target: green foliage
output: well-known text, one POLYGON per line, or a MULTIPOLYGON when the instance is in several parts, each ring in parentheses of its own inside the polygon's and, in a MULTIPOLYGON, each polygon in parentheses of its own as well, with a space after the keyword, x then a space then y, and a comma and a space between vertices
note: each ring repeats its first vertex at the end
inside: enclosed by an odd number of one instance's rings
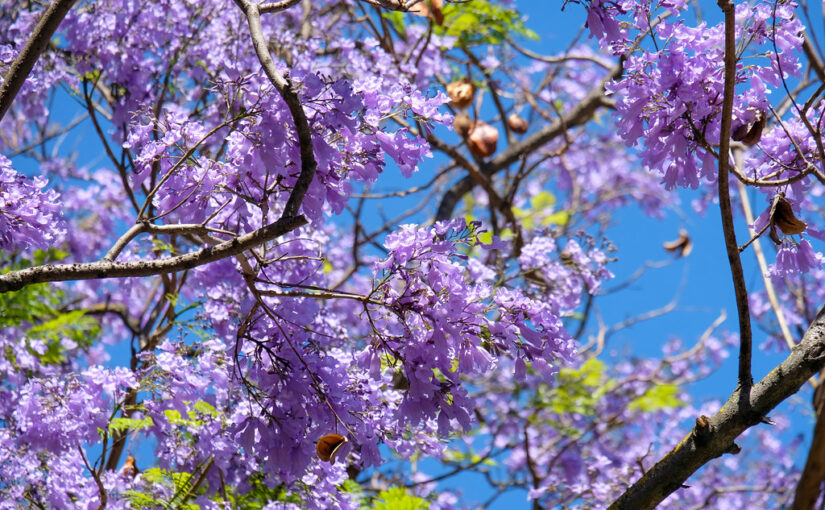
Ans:
MULTIPOLYGON (((524 37, 532 39, 538 39, 536 33, 526 27, 519 13, 514 9, 495 4, 488 0, 463 0, 454 2, 448 1, 441 9, 444 17, 443 24, 433 26, 434 32, 438 35, 455 37, 459 46, 467 48, 473 46, 484 44, 499 44, 507 38, 524 37)), ((382 12, 382 16, 402 38, 406 33, 406 15, 399 11, 382 12)))
POLYGON ((155 468, 151 468, 143 471, 143 479, 152 484, 164 485, 173 489, 174 493, 168 500, 155 497, 151 495, 135 491, 129 491, 124 494, 133 508, 142 509, 151 509, 161 508, 165 510, 200 510, 200 506, 188 501, 194 497, 206 492, 204 481, 214 462, 212 457, 195 467, 192 473, 184 472, 176 472, 155 468))
MULTIPOLYGON (((40 317, 54 315, 54 309, 59 303, 62 296, 62 291, 50 288, 48 284, 31 284, 18 291, 0 294, 0 327, 27 325, 38 323, 40 317)), ((66 253, 53 249, 47 251, 39 250, 34 253, 32 260, 15 260, 3 264, 6 270, 0 271, 3 273, 59 260, 66 257, 66 253)), ((0 252, 0 260, 7 259, 9 254, 0 252)))
MULTIPOLYGON (((63 339, 68 339, 82 348, 87 348, 100 333, 98 321, 86 316, 84 311, 63 311, 60 306, 66 296, 62 291, 48 284, 27 285, 18 291, 0 294, 0 327, 15 327, 23 331, 27 342, 31 346, 31 340, 41 340, 47 349, 42 353, 29 347, 31 354, 38 357, 42 363, 54 364, 66 361, 63 339)), ((46 250, 39 250, 34 253, 31 260, 17 260, 7 264, 7 270, 19 270, 33 265, 39 265, 60 260, 66 257, 67 253, 54 249, 46 250)), ((8 254, 3 254, 1 258, 6 258, 8 254)))
POLYGON ((547 191, 543 191, 534 196, 530 201, 530 208, 522 209, 515 207, 512 208, 513 213, 521 222, 525 229, 531 230, 538 226, 548 226, 552 224, 565 225, 569 219, 570 214, 566 211, 553 211, 556 204, 556 199, 554 195, 547 191), (540 218, 540 222, 536 222, 536 218, 540 218))
POLYGON ((457 450, 448 450, 445 454, 445 459, 457 463, 465 462, 469 464, 475 464, 473 465, 482 464, 488 466, 496 466, 497 462, 493 459, 489 458, 483 458, 477 453, 473 451, 465 452, 457 450))
POLYGON ((467 47, 483 44, 499 44, 507 37, 525 37, 537 39, 537 35, 526 27, 520 15, 516 10, 492 3, 488 0, 473 0, 465 2, 446 3, 442 8, 444 19, 442 26, 436 28, 436 34, 457 37, 457 42, 460 46, 467 47))
POLYGON ((108 425, 108 429, 110 433, 135 431, 151 427, 154 425, 152 418, 148 416, 142 419, 125 418, 121 417, 113 418, 108 425))
POLYGON ((376 501, 370 508, 373 510, 423 510, 429 507, 427 501, 421 498, 408 494, 405 488, 398 487, 394 487, 380 492, 376 497, 376 501))
MULTIPOLYGON (((578 414, 586 416, 595 416, 597 403, 604 395, 615 387, 615 381, 609 378, 606 373, 606 365, 600 360, 593 358, 585 362, 578 369, 562 368, 559 373, 553 386, 540 386, 535 395, 533 405, 539 408, 549 408, 557 415, 562 417, 572 414, 578 414)), ((562 421, 551 421, 547 423, 559 430, 564 434, 573 436, 579 433, 578 429, 566 426, 562 421)))
POLYGON ((390 11, 382 13, 382 17, 389 21, 389 22, 396 32, 402 36, 406 33, 406 29, 405 16, 401 11, 390 11))
POLYGON ((287 497, 286 491, 280 486, 272 488, 266 485, 263 474, 255 473, 249 480, 250 486, 250 490, 242 495, 236 494, 234 488, 226 488, 226 498, 231 504, 231 508, 241 508, 247 510, 260 510, 271 502, 277 501, 294 503, 299 505, 303 502, 297 496, 293 495, 287 497))
POLYGON ((666 383, 657 385, 647 389, 643 394, 629 403, 628 408, 631 410, 638 410, 646 412, 653 412, 661 410, 684 406, 684 403, 678 399, 679 387, 671 383, 666 383))

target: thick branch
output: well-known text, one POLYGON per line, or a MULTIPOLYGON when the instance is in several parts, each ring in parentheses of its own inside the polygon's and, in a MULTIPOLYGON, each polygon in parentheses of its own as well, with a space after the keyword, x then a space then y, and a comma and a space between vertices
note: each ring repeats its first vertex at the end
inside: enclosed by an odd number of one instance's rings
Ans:
POLYGON ((736 66, 735 29, 735 10, 732 0, 719 0, 719 5, 725 16, 724 91, 720 135, 718 186, 718 194, 726 249, 730 265, 738 312, 740 335, 740 345, 738 379, 739 388, 745 393, 752 383, 751 367, 752 341, 749 306, 745 281, 735 234, 729 189, 730 147, 730 137, 736 66))
POLYGON ((231 240, 187 254, 158 260, 127 262, 113 262, 105 260, 89 263, 61 264, 39 266, 0 275, 0 292, 5 292, 18 290, 27 285, 37 283, 89 279, 148 276, 181 271, 239 254, 246 250, 257 246, 287 233, 305 224, 307 220, 302 216, 281 218, 275 222, 255 231, 231 240))
POLYGON ((290 110, 297 132, 301 155, 301 173, 286 204, 282 217, 289 217, 297 216, 304 196, 314 176, 317 165, 313 152, 311 134, 308 121, 299 98, 290 81, 279 73, 269 52, 267 43, 263 33, 258 5, 247 0, 236 0, 236 4, 243 10, 247 18, 255 50, 263 69, 270 81, 280 94, 290 110))
POLYGON ((3 118, 26 79, 31 72, 38 58, 46 47, 52 36, 76 0, 55 0, 42 14, 31 36, 17 57, 13 62, 3 77, 3 81, 0 85, 0 121, 3 118))
POLYGON ((422 2, 424 0, 361 0, 374 6, 394 11, 400 11, 405 12, 415 5, 422 2))
POLYGON ((803 35, 803 50, 808 60, 814 71, 822 82, 825 82, 825 68, 816 50, 811 42, 809 34, 806 31, 803 35))
POLYGON ((720 456, 733 448, 733 441, 746 429, 759 423, 774 408, 797 391, 812 376, 825 366, 825 307, 819 312, 800 342, 791 351, 787 359, 751 388, 749 393, 744 393, 740 387, 732 394, 724 406, 712 417, 708 419, 707 424, 700 432, 696 428, 617 500, 611 505, 610 509, 640 510, 653 508, 682 485, 695 471, 712 459, 720 456))
POLYGON ((792 510, 810 510, 814 508, 819 497, 822 482, 825 477, 825 408, 816 409, 817 418, 812 441, 804 468, 796 488, 792 510))

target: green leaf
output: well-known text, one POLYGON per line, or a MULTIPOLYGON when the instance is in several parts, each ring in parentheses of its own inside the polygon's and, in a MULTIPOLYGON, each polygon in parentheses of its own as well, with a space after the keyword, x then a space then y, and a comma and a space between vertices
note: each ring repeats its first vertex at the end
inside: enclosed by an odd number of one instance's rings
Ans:
MULTIPOLYGON (((564 368, 560 370, 557 379, 557 384, 552 388, 538 392, 536 405, 540 407, 549 407, 555 413, 560 415, 577 414, 588 416, 595 416, 597 403, 614 386, 614 382, 606 376, 606 365, 600 360, 594 358, 585 362, 578 369, 564 368)), ((563 433, 567 432, 561 428, 557 427, 563 433)))
POLYGON ((478 240, 483 244, 488 245, 492 244, 493 238, 493 233, 489 231, 487 231, 482 233, 477 236, 478 240))
POLYGON ((405 488, 398 487, 394 487, 381 492, 376 496, 377 500, 372 507, 373 510, 423 510, 429 507, 427 501, 421 498, 408 494, 405 488))
POLYGON ((532 208, 538 211, 542 211, 549 208, 553 208, 556 203, 556 197, 551 193, 547 191, 542 191, 530 199, 532 208))
POLYGON ((180 412, 176 410, 172 409, 164 410, 164 414, 169 422, 170 424, 177 425, 189 425, 192 423, 188 420, 183 419, 180 412))
POLYGON ((516 10, 493 4, 488 0, 472 0, 464 2, 458 2, 446 4, 442 8, 444 19, 443 25, 435 27, 436 34, 458 37, 458 45, 466 47, 483 44, 497 44, 501 42, 507 37, 525 37, 533 39, 537 38, 535 33, 527 29, 520 15, 516 10))
POLYGON ((119 432, 139 430, 150 427, 154 425, 153 421, 151 417, 146 417, 143 419, 138 419, 118 417, 111 420, 108 426, 109 433, 115 432, 119 432))
POLYGON ((551 224, 565 225, 568 221, 570 216, 567 211, 558 211, 542 219, 540 223, 543 227, 551 224))
POLYGON ((667 383, 657 385, 647 389, 644 394, 630 402, 627 409, 634 410, 640 410, 646 412, 653 412, 661 410, 684 406, 683 402, 677 398, 679 391, 679 386, 671 383, 667 383))
POLYGON ((397 11, 383 12, 381 16, 388 20, 393 27, 400 35, 404 36, 406 33, 406 28, 404 16, 403 12, 397 11))
POLYGON ((205 401, 199 400, 194 405, 194 409, 202 414, 217 418, 220 414, 215 407, 205 401))

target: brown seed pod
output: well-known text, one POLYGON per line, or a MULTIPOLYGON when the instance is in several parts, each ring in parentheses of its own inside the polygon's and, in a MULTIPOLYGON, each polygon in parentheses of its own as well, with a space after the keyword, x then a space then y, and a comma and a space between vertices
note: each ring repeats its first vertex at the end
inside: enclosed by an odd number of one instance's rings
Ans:
POLYGON ((692 242, 686 230, 680 228, 679 234, 679 238, 673 241, 663 243, 663 248, 669 252, 674 253, 678 253, 678 257, 684 257, 689 255, 692 250, 692 242))
POLYGON ((756 144, 760 141, 762 133, 767 121, 767 116, 764 111, 757 109, 754 120, 749 123, 738 126, 733 132, 731 138, 735 141, 740 141, 745 145, 750 147, 756 144))
POLYGON ((347 438, 338 434, 333 433, 325 435, 319 439, 316 445, 316 452, 319 458, 323 461, 334 463, 336 454, 343 445, 347 443, 347 438))
POLYGON ((467 136, 471 130, 473 126, 473 122, 467 113, 461 112, 456 115, 453 124, 453 126, 457 134, 463 138, 467 136))
POLYGON ((774 203, 770 215, 771 233, 771 237, 776 243, 778 238, 775 234, 774 226, 778 227, 786 235, 800 234, 806 229, 807 224, 797 218, 794 214, 793 209, 789 201, 785 199, 782 194, 778 194, 774 199, 774 203))
POLYGON ((517 134, 523 134, 527 132, 528 128, 528 122, 523 118, 514 113, 508 117, 507 122, 508 126, 510 130, 517 134))
POLYGON ((496 128, 482 121, 476 121, 473 125, 469 134, 468 141, 468 145, 471 152, 478 157, 487 157, 495 153, 498 139, 498 132, 496 128))
POLYGON ((419 16, 428 17, 437 25, 442 25, 443 21, 443 14, 441 10, 443 4, 443 0, 422 0, 410 8, 409 12, 419 16))
POLYGON ((135 463, 135 458, 131 456, 127 456, 127 458, 124 463, 120 470, 120 475, 127 476, 133 478, 139 473, 139 471, 135 463))
POLYGON ((446 90, 453 106, 459 109, 464 109, 471 105, 475 96, 476 88, 475 84, 468 78, 461 79, 463 80, 450 83, 446 86, 446 90))
POLYGON ((394 372, 392 380, 393 389, 398 390, 409 390, 410 386, 410 381, 402 370, 398 370, 394 372))

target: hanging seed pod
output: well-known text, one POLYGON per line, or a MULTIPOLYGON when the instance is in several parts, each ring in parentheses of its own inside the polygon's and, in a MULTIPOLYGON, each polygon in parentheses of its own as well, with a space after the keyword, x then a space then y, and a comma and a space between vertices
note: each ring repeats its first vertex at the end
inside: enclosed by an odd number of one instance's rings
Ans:
POLYGON ((680 228, 679 234, 679 238, 673 241, 663 243, 663 248, 669 252, 678 254, 678 257, 684 257, 689 255, 692 250, 692 242, 686 230, 680 228))
POLYGON ((473 122, 467 113, 461 112, 455 116, 453 126, 457 134, 463 138, 467 137, 473 126, 473 122))
POLYGON ((446 86, 447 93, 453 106, 459 109, 464 109, 471 105, 475 97, 476 87, 474 83, 468 78, 461 79, 463 80, 450 83, 446 86))
POLYGON ((767 121, 767 116, 764 111, 757 109, 754 120, 749 123, 738 126, 733 132, 731 138, 735 141, 740 141, 745 145, 750 147, 756 144, 760 141, 762 133, 767 121))
POLYGON ((780 193, 775 196, 770 215, 770 238, 777 244, 782 244, 775 232, 775 227, 778 227, 784 234, 789 235, 800 234, 806 229, 807 224, 797 218, 794 214, 792 206, 788 200, 784 198, 784 195, 780 193))
POLYGON ((120 470, 120 474, 127 477, 134 478, 139 472, 139 471, 135 463, 135 458, 131 456, 127 456, 127 458, 124 463, 120 470))
POLYGON ((507 122, 508 126, 510 130, 517 134, 523 134, 527 132, 528 128, 528 122, 523 118, 514 113, 508 117, 507 122))
POLYGON ((316 445, 316 452, 319 458, 323 461, 327 461, 331 463, 335 462, 335 456, 342 446, 347 443, 347 438, 338 434, 333 433, 325 435, 319 439, 316 445))
POLYGON ((392 381, 392 385, 393 389, 402 391, 409 390, 410 386, 410 381, 402 370, 396 370, 393 375, 392 381))
POLYGON ((443 5, 443 0, 422 0, 414 6, 408 11, 418 16, 429 17, 437 25, 442 25, 443 21, 443 13, 441 9, 443 5))
POLYGON ((487 157, 495 153, 498 139, 498 133, 497 129, 490 125, 481 121, 476 121, 472 127, 468 139, 468 145, 471 152, 478 157, 487 157))

